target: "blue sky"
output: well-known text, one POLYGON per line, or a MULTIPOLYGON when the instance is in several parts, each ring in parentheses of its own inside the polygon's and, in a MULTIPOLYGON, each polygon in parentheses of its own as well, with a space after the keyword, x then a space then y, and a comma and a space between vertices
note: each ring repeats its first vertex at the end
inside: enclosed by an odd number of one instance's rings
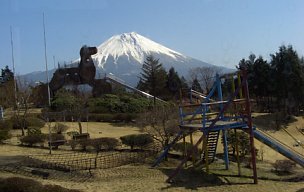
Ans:
POLYGON ((10 25, 13 29, 15 63, 17 75, 45 69, 42 16, 44 11, 45 16, 48 64, 49 68, 54 68, 53 55, 57 62, 70 61, 78 58, 80 47, 84 44, 92 46, 97 46, 112 36, 126 32, 136 32, 183 54, 213 64, 233 68, 243 58, 247 58, 250 53, 262 55, 265 59, 269 59, 269 54, 276 52, 279 46, 291 44, 300 55, 304 55, 304 1, 299 0, 187 0, 50 0, 0 0, 0 69, 7 65, 12 66, 10 36, 10 25))

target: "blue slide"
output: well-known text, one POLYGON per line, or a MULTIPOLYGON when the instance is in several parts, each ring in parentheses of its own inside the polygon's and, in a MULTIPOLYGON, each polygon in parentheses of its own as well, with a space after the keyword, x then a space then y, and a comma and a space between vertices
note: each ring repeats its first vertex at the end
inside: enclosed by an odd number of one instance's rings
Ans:
POLYGON ((275 139, 263 132, 258 130, 254 130, 254 137, 260 141, 273 149, 289 159, 304 167, 304 156, 297 152, 292 149, 279 141, 275 139))

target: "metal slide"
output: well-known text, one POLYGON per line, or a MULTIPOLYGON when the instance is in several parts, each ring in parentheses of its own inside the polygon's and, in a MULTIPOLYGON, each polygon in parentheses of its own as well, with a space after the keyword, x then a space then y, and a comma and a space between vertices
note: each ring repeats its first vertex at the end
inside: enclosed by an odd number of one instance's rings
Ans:
MULTIPOLYGON (((150 99, 153 99, 154 97, 154 96, 150 94, 143 91, 137 89, 131 86, 126 84, 126 83, 114 76, 113 77, 111 76, 106 76, 106 79, 110 81, 118 84, 126 88, 136 92, 137 93, 141 95, 150 99)), ((161 99, 156 97, 156 100, 163 102, 165 102, 165 103, 167 102, 161 99)))
POLYGON ((254 137, 260 141, 273 149, 289 159, 304 167, 304 156, 299 153, 295 151, 291 148, 286 145, 275 139, 269 135, 263 132, 258 130, 254 130, 254 137))

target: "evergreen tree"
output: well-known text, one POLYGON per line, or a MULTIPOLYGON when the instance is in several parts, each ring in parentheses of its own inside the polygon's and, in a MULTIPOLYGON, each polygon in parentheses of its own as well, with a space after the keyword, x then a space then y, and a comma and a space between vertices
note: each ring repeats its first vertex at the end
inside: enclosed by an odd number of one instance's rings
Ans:
MULTIPOLYGON (((149 57, 148 55, 142 67, 142 71, 139 83, 138 82, 137 88, 144 91, 147 91, 155 97, 156 96, 160 96, 164 90, 164 89, 166 85, 167 78, 167 74, 162 65, 163 64, 159 62, 159 59, 155 59, 151 54, 149 57)), ((154 102, 155 104, 156 100, 154 97, 154 102)))
POLYGON ((304 95, 304 87, 303 66, 301 60, 298 55, 296 51, 290 46, 287 47, 283 45, 279 48, 279 52, 271 55, 271 66, 272 70, 271 74, 273 81, 273 92, 276 97, 279 110, 281 109, 281 106, 283 106, 285 111, 288 110, 288 111, 293 110, 301 104, 303 104, 302 99, 304 95))
POLYGON ((191 86, 192 89, 201 93, 203 92, 203 91, 200 85, 198 80, 196 79, 198 78, 195 78, 192 83, 192 88, 191 86))
POLYGON ((181 88, 184 89, 189 89, 189 87, 187 81, 183 75, 180 79, 181 81, 181 88))
POLYGON ((178 74, 172 66, 169 70, 167 80, 167 87, 169 91, 172 95, 175 95, 179 90, 182 86, 182 84, 181 79, 180 79, 178 74))

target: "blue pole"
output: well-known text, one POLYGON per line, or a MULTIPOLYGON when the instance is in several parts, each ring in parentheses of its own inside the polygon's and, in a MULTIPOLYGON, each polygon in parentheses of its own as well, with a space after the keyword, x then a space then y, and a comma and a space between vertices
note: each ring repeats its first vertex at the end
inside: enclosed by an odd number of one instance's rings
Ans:
POLYGON ((224 153, 225 167, 227 171, 229 168, 229 162, 228 149, 227 134, 227 129, 225 129, 223 130, 224 140, 224 153))
MULTIPOLYGON (((223 130, 224 142, 224 153, 225 167, 227 171, 229 168, 229 162, 228 149, 227 134, 227 130, 225 130, 227 129, 223 130)), ((221 82, 219 74, 216 74, 217 89, 218 95, 218 100, 221 101, 223 100, 222 90, 221 86, 221 82)), ((220 117, 220 119, 223 119, 224 117, 224 113, 222 113, 220 117)), ((220 104, 220 110, 224 109, 223 108, 223 104, 220 104)))
MULTIPOLYGON (((221 86, 221 82, 219 74, 216 74, 216 80, 217 88, 218 96, 218 100, 221 101, 223 100, 222 90, 221 86)), ((223 108, 223 104, 220 104, 220 110, 224 109, 223 108)), ((223 118, 224 117, 224 113, 223 113, 220 118, 223 118)))

